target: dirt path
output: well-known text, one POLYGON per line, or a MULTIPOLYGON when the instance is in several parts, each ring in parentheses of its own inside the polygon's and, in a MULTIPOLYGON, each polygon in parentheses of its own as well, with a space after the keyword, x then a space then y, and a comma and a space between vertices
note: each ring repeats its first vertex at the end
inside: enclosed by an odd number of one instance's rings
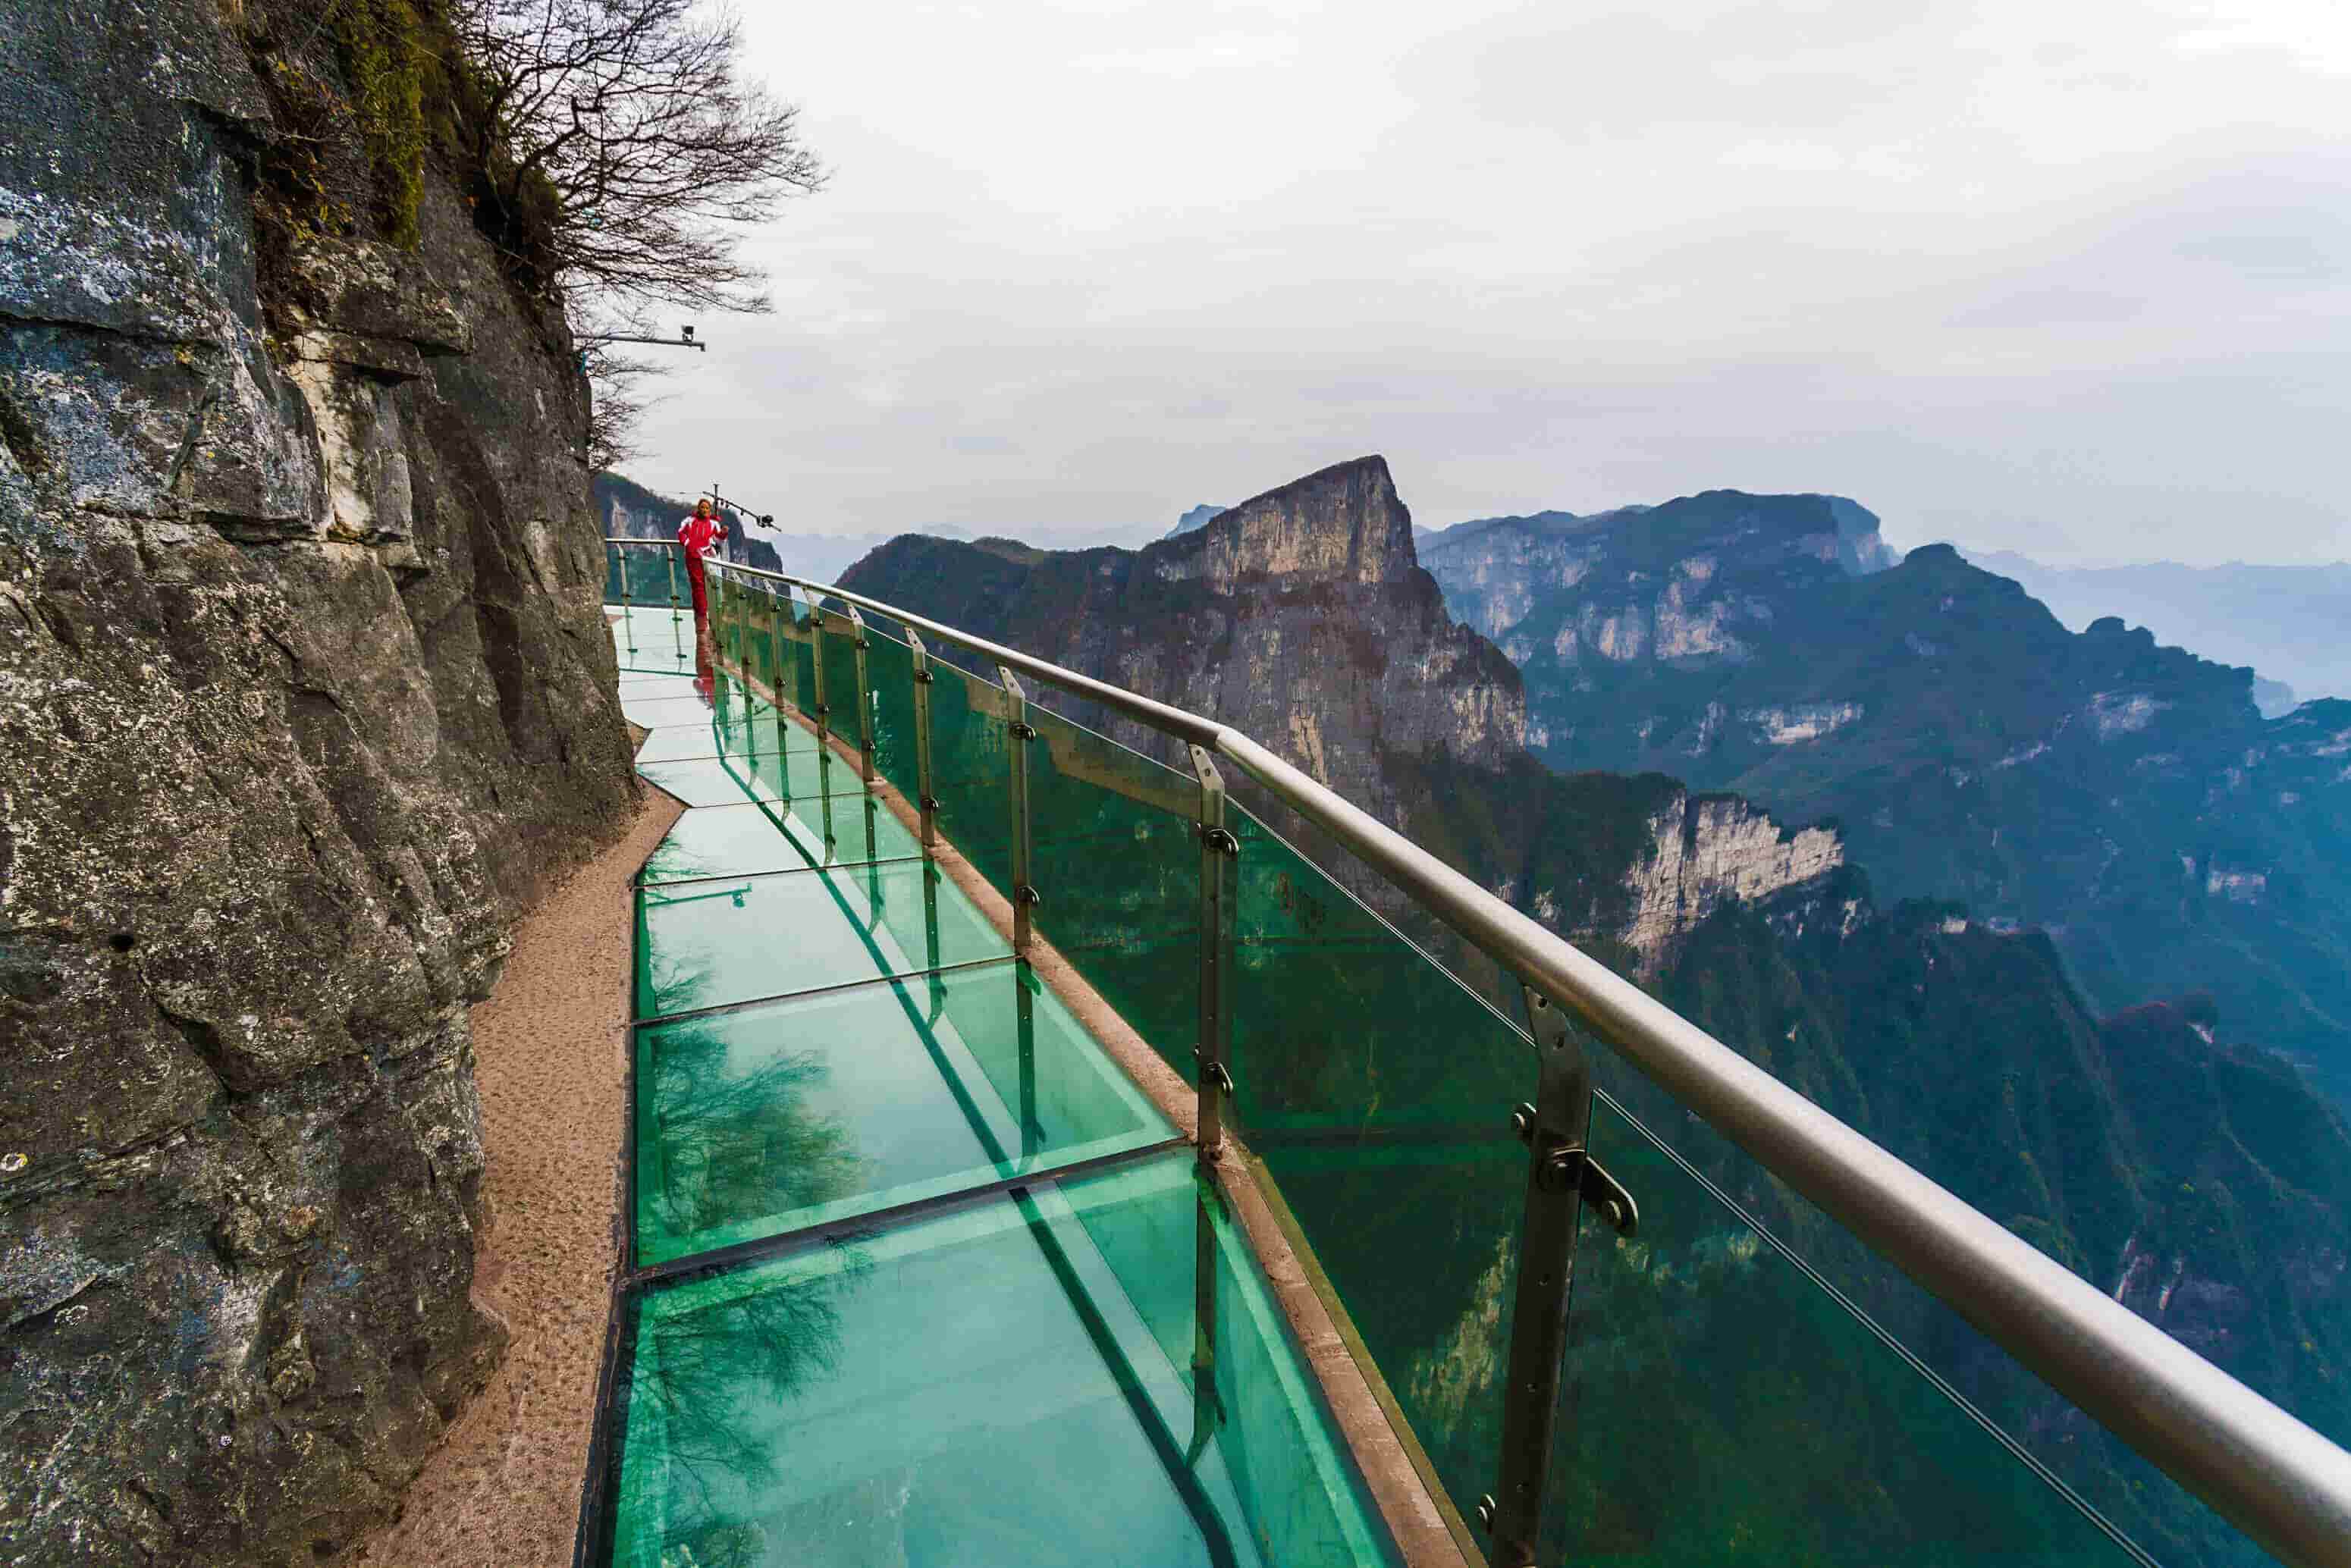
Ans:
POLYGON ((493 996, 472 1011, 486 1153, 489 1226, 477 1251, 475 1297, 507 1323, 514 1336, 505 1362, 410 1488, 402 1518, 345 1561, 370 1568, 567 1568, 571 1560, 610 1289, 618 1147, 622 1123, 632 922, 629 881, 681 812, 675 800, 653 790, 628 836, 576 873, 524 922, 493 996))

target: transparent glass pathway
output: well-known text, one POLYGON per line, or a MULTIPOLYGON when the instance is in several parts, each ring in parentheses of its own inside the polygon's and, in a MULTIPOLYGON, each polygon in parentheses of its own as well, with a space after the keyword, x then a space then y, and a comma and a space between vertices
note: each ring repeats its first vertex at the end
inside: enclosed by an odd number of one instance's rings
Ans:
POLYGON ((623 713, 647 728, 638 770, 689 806, 637 879, 629 1257, 586 1561, 636 1568, 680 1565, 1392 1563, 1397 1561, 1240 1232, 1171 1126, 840 756, 723 674, 696 690, 690 620, 661 607, 614 621, 623 713))

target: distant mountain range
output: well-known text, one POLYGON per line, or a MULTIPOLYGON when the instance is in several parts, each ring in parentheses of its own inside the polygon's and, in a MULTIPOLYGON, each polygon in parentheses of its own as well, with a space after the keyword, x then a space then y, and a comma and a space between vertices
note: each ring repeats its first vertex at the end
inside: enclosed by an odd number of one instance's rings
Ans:
POLYGON ((2307 566, 2228 564, 2204 568, 2161 562, 2092 568, 2053 567, 2010 551, 1976 551, 1959 547, 1971 563, 2016 580, 2068 626, 2080 629, 2099 617, 2116 616, 2147 628, 2164 643, 2187 647, 2223 664, 2251 665, 2268 682, 2291 692, 2257 685, 2255 696, 2272 717, 2296 699, 2351 695, 2351 562, 2307 566))

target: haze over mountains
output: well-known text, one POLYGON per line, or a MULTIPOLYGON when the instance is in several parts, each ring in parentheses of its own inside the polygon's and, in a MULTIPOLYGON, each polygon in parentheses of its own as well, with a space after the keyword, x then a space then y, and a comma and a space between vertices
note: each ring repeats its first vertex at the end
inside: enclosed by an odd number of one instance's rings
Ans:
MULTIPOLYGON (((2290 688, 2294 699, 2351 695, 2351 561, 2313 566, 2228 564, 2199 568, 2166 561, 2096 567, 2051 567, 2012 551, 1981 552, 1960 548, 1970 562, 2018 581, 2069 627, 2079 629, 2108 614, 2147 628, 2159 639, 2225 664, 2252 665, 2258 674, 2290 688)), ((2270 695, 2257 686, 2256 696, 2272 717, 2289 705, 2283 693, 2270 695)))
MULTIPOLYGON (((1585 519, 1555 513, 1447 531, 1424 555, 1384 462, 1367 457, 1287 484, 1137 551, 900 537, 852 567, 843 584, 1238 726, 1660 995, 1775 1073, 2329 1433, 2351 1434, 2351 1310, 2343 1239, 2351 1214, 2351 1136, 2341 1113, 2267 1045, 2286 1019, 2332 1028, 2316 998, 2340 911, 2342 784, 2351 719, 2315 709, 2271 728, 2251 708, 2250 678, 2113 626, 2071 634, 2014 586, 1934 549, 1893 566, 1867 511, 1838 497, 1711 495, 1585 519), (2265 960, 2249 988, 2296 986, 2303 1011, 2181 995, 2199 945, 2227 965, 2265 960), (2067 953, 1974 898, 2108 901, 2067 953), (2134 791, 2157 802, 2126 813, 2108 853, 2096 824, 2134 791), (2056 819, 2048 845, 2014 842, 2043 813, 2056 819), (2095 1001, 2068 974, 2103 956, 2095 1001), (1826 801, 1866 808, 1811 827, 1826 801)), ((1703 1411, 1728 1398, 1778 1402, 1806 1442, 1781 1495, 1697 1498, 1617 1486, 1598 1548, 1640 1553, 1737 1528, 1783 1531, 1790 1562, 1817 1531, 1880 1541, 1885 1560, 1922 1560, 1908 1521, 1842 1509, 1799 1475, 1858 1474, 1902 1420, 1853 1389, 1773 1380, 1774 1354, 1696 1358, 1594 1344, 1584 1399, 1647 1410, 1645 1474, 1756 1473, 1714 1456, 1703 1411)), ((2170 1563, 2251 1562, 2231 1537, 1618 1065, 1607 1080, 1685 1157, 1745 1202, 2170 1563)), ((1680 1205, 1637 1277, 1604 1273, 1623 1333, 1665 1314, 1716 1349, 1796 1331, 1735 1262, 1741 1226, 1680 1205)), ((1494 1376, 1493 1301, 1401 1301, 1358 1324, 1422 1429, 1465 1435, 1437 1464, 1465 1486, 1489 1437, 1460 1421, 1462 1391, 1494 1376)), ((1452 1212, 1464 1256, 1502 1244, 1492 1208, 1453 1166, 1299 1149, 1253 1132, 1294 1201, 1340 1227, 1371 1180, 1392 1200, 1452 1212)), ((1449 1058, 1368 1061, 1328 1029, 1240 1019, 1235 1046, 1260 1116, 1312 1104, 1318 1082, 1374 1074, 1394 1103, 1441 1103, 1449 1058)), ((1476 979, 1480 961, 1360 877, 1358 890, 1476 979)), ((1353 1269, 1376 1272, 1377 1227, 1364 1225, 1364 1256, 1322 1249, 1343 1295, 1353 1269)), ((1064 710, 1147 749, 1156 738, 1076 706, 1064 710)), ((1377 1000, 1332 995, 1331 1017, 1377 1000)))

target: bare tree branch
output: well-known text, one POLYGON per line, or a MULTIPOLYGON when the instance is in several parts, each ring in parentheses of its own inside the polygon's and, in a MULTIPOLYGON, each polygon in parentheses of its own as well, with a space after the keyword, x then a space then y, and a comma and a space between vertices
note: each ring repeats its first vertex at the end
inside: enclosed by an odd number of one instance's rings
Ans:
POLYGON ((741 23, 730 11, 695 0, 458 0, 456 22, 486 106, 478 163, 492 214, 545 248, 549 285, 605 297, 723 311, 765 310, 764 275, 738 255, 742 229, 769 220, 785 199, 820 189, 826 172, 799 137, 798 110, 740 76, 741 23))

